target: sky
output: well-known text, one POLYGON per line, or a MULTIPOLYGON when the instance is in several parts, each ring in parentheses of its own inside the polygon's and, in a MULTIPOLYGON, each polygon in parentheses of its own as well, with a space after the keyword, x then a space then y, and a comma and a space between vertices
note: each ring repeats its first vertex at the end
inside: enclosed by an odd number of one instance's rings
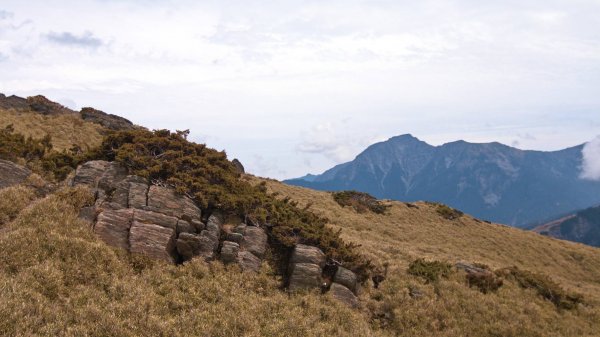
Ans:
MULTIPOLYGON (((462 1, 363 1, 349 0, 281 1, 225 0, 214 1, 118 0, 37 1, 1 0, 0 5, 0 93, 27 96, 41 94, 76 110, 88 106, 119 115, 152 129, 191 130, 190 139, 227 152, 230 158, 239 158, 249 173, 281 179, 317 173, 353 158, 371 144, 407 132, 435 146, 460 139, 475 142, 497 141, 523 149, 556 150, 594 140, 600 132, 600 0, 462 1)), ((591 159, 599 159, 600 146, 589 146, 591 159)), ((591 164, 590 177, 600 174, 596 164, 591 164)))

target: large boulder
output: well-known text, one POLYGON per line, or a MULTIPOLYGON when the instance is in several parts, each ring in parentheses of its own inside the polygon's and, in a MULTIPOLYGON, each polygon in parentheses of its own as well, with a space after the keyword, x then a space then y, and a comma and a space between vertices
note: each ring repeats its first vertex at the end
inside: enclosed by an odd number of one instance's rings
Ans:
POLYGON ((355 273, 345 268, 340 266, 335 273, 333 281, 344 286, 349 289, 356 294, 357 292, 357 277, 355 273))
POLYGON ((333 297, 337 299, 347 305, 351 307, 357 307, 359 303, 357 298, 352 291, 343 285, 336 283, 332 283, 329 291, 333 297))
POLYGON ((9 96, 5 96, 5 95, 0 93, 0 108, 4 109, 27 110, 29 107, 25 98, 20 97, 13 95, 9 96))
POLYGON ((292 268, 289 279, 289 290, 292 291, 307 289, 311 289, 320 288, 322 284, 322 269, 319 265, 310 263, 297 263, 292 265, 291 269, 292 268))
POLYGON ((149 257, 162 260, 173 263, 176 261, 176 255, 175 244, 176 234, 175 229, 161 226, 156 224, 146 223, 142 223, 137 221, 133 221, 130 231, 129 241, 130 243, 130 252, 135 253, 142 254, 149 257))
POLYGON ((9 161, 0 160, 0 189, 23 183, 31 174, 31 171, 24 167, 18 165, 9 161))
POLYGON ((98 215, 97 221, 94 227, 94 232, 106 243, 112 246, 124 249, 129 251, 129 233, 133 217, 133 209, 122 209, 120 210, 105 210, 98 215))
POLYGON ((237 262, 240 266, 243 271, 259 272, 261 265, 261 259, 257 257, 251 253, 247 251, 239 251, 237 257, 237 262))
POLYGON ((61 105, 61 104, 51 101, 45 97, 41 95, 31 96, 26 99, 27 103, 32 110, 41 114, 46 115, 71 114, 74 114, 74 111, 61 105))
POLYGON ((214 257, 215 251, 218 246, 218 240, 216 243, 211 239, 205 236, 189 233, 181 233, 177 239, 176 243, 177 251, 184 261, 190 260, 195 257, 200 257, 206 260, 212 260, 214 257))
POLYGON ((223 263, 231 263, 236 262, 240 248, 239 244, 231 241, 224 241, 221 250, 220 258, 223 263))
POLYGON ((159 213, 145 210, 135 209, 134 212, 134 221, 140 223, 144 223, 157 225, 171 229, 177 229, 178 218, 159 213))
POLYGON ((76 169, 72 184, 73 186, 80 185, 86 185, 92 188, 96 188, 100 179, 111 164, 106 161, 97 160, 87 162, 81 165, 76 169))
POLYGON ((82 119, 94 123, 99 124, 109 129, 116 130, 130 130, 135 128, 134 124, 130 121, 122 117, 115 115, 106 113, 102 111, 93 108, 87 107, 81 108, 80 114, 82 119))
POLYGON ((184 196, 180 196, 172 189, 154 185, 149 187, 146 209, 153 211, 159 212, 187 220, 197 219, 201 219, 201 211, 192 200, 184 196))
POLYGON ((241 174, 244 174, 245 172, 244 165, 243 167, 242 163, 236 158, 232 160, 232 163, 235 167, 237 172, 241 174))
POLYGON ((247 226, 244 233, 242 242, 241 247, 245 250, 262 259, 263 258, 267 248, 267 241, 268 237, 264 230, 260 228, 252 226, 247 226))
POLYGON ((132 182, 128 182, 128 207, 133 208, 137 208, 139 209, 146 208, 147 204, 148 192, 149 188, 148 184, 140 182, 130 181, 132 182))
POLYGON ((322 268, 323 268, 326 262, 326 258, 324 253, 318 248, 313 246, 299 244, 295 246, 290 259, 290 264, 304 263, 308 263, 317 265, 322 268))

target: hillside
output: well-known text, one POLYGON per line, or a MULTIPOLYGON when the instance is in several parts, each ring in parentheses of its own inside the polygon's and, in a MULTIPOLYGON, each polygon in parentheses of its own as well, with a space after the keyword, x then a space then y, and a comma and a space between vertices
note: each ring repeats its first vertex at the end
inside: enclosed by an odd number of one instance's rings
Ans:
MULTIPOLYGON (((329 192, 317 191, 239 173, 223 153, 186 141, 184 132, 132 130, 103 135, 96 149, 88 155, 97 161, 83 165, 65 181, 48 184, 36 175, 21 174, 10 184, 21 183, 0 190, 0 262, 0 335, 13 336, 156 336, 468 336, 595 336, 600 329, 600 249, 554 239, 502 225, 481 221, 436 203, 381 201, 382 214, 340 206, 329 192), (132 241, 125 249, 113 248, 99 230, 115 223, 94 223, 80 217, 93 206, 101 213, 126 212, 139 197, 131 191, 142 185, 144 191, 139 210, 164 212, 179 205, 170 199, 157 209, 149 189, 166 191, 173 187, 179 194, 167 194, 201 210, 201 220, 183 216, 174 221, 209 226, 215 208, 248 216, 220 225, 222 233, 217 239, 219 258, 206 263, 200 256, 181 263, 135 253, 132 241), (356 271, 370 276, 360 285, 357 308, 347 307, 331 291, 322 296, 318 288, 306 291, 289 291, 280 262, 293 259, 286 255, 298 242, 320 247, 330 260, 354 268, 349 262, 362 256, 372 262, 372 270, 356 271), (244 272, 238 265, 224 263, 223 248, 233 234, 230 230, 242 221, 250 226, 255 222, 269 234, 269 247, 258 272, 244 272), (87 179, 84 168, 97 175, 96 165, 103 165, 102 179, 93 178, 94 194, 87 184, 75 184, 87 179), (123 186, 127 189, 126 210, 118 205, 123 186), (120 173, 117 165, 126 165, 129 174, 120 173)), ((161 248, 158 235, 142 243, 142 253, 161 248)), ((73 140, 83 139, 85 128, 74 128, 73 140)))
POLYGON ((532 230, 540 234, 560 239, 578 242, 593 246, 600 247, 600 206, 595 206, 559 218, 540 225, 532 230))
POLYGON ((346 190, 356 190, 369 193, 376 197, 411 202, 421 200, 437 201, 459 209, 480 218, 515 226, 519 226, 594 205, 600 202, 600 183, 579 179, 582 156, 582 145, 554 152, 524 151, 497 143, 477 144, 460 141, 448 143, 440 146, 432 146, 409 135, 403 135, 372 145, 350 162, 338 165, 320 175, 288 180, 288 184, 329 191, 346 190))

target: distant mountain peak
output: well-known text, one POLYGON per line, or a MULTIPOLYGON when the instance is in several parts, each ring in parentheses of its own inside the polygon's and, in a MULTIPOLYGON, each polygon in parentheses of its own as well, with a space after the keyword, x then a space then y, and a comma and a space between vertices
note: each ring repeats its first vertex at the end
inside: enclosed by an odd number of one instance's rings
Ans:
POLYGON ((320 175, 314 175, 286 181, 287 183, 322 190, 357 190, 381 198, 409 201, 425 200, 441 202, 481 218, 512 225, 522 225, 563 213, 588 207, 600 202, 600 183, 580 180, 581 145, 558 151, 547 152, 518 149, 498 142, 476 143, 459 140, 434 147, 410 134, 403 134, 369 146, 352 161, 338 165, 320 175))

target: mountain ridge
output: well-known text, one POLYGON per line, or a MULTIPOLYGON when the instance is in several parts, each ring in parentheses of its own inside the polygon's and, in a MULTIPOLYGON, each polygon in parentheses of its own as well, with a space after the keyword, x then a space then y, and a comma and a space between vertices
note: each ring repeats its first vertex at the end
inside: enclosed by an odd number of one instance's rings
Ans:
POLYGON ((311 176, 311 181, 298 178, 283 181, 288 184, 324 190, 358 190, 382 198, 404 201, 430 200, 444 203, 482 218, 515 226, 519 226, 563 213, 587 207, 600 201, 600 183, 587 181, 579 179, 583 144, 555 151, 521 150, 498 142, 472 143, 461 140, 433 146, 409 134, 404 134, 369 146, 353 160, 336 166, 318 175, 311 176))

